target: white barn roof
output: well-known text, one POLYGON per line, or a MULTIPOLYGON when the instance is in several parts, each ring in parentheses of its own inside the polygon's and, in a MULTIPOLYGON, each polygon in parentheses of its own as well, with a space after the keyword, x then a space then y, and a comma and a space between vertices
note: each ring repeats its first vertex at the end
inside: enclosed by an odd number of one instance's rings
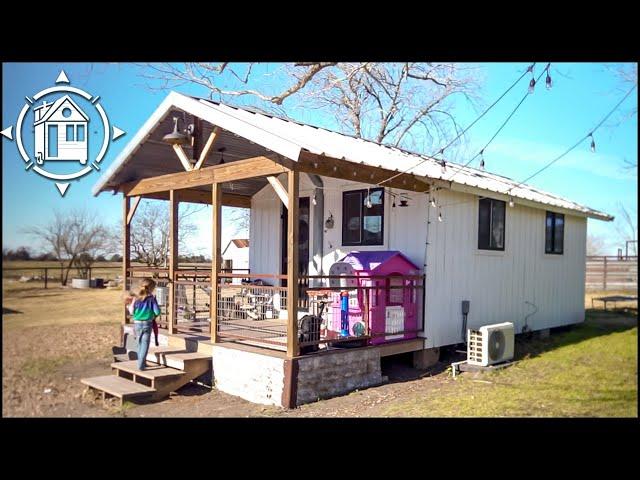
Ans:
POLYGON ((467 191, 481 195, 490 192, 503 196, 507 195, 531 203, 567 210, 578 215, 609 221, 614 220, 612 216, 525 184, 520 185, 515 181, 505 177, 447 161, 446 171, 443 175, 439 161, 423 155, 361 139, 347 135, 258 112, 249 109, 229 106, 224 104, 171 92, 94 186, 94 196, 106 189, 110 180, 124 165, 158 122, 163 119, 172 108, 178 108, 297 162, 302 150, 356 163, 361 163, 393 170, 403 171, 415 166, 420 160, 425 162, 410 171, 417 176, 432 179, 452 180, 452 190, 467 191))

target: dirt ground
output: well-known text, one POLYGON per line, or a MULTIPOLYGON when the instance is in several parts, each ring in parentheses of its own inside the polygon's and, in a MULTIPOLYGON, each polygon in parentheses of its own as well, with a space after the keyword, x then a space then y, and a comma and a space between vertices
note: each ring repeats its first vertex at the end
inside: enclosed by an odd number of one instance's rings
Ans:
MULTIPOLYGON (((195 385, 189 385, 166 401, 152 404, 138 405, 126 402, 123 407, 104 405, 87 394, 79 378, 110 373, 111 347, 119 343, 120 291, 107 289, 82 291, 62 288, 45 290, 25 284, 4 281, 3 289, 3 416, 22 417, 306 417, 403 416, 402 405, 411 400, 433 398, 441 394, 454 394, 461 388, 451 376, 446 367, 453 361, 461 359, 462 355, 452 350, 445 353, 440 363, 428 371, 412 369, 410 354, 383 360, 383 375, 389 376, 389 382, 384 385, 321 401, 292 410, 254 404, 218 391, 195 385)), ((603 314, 598 322, 618 328, 637 329, 637 317, 624 314, 603 314)), ((489 382, 469 373, 467 385, 478 388, 489 382)), ((590 293, 585 300, 586 306, 591 307, 590 293)), ((637 404, 637 374, 636 370, 635 396, 637 404)))

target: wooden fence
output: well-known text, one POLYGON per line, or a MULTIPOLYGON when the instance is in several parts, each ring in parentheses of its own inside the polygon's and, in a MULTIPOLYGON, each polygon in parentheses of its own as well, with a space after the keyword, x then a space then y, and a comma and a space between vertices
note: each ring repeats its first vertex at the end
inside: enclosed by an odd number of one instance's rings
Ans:
POLYGON ((586 263, 586 290, 636 290, 638 285, 637 281, 638 277, 638 265, 637 256, 587 256, 586 263))

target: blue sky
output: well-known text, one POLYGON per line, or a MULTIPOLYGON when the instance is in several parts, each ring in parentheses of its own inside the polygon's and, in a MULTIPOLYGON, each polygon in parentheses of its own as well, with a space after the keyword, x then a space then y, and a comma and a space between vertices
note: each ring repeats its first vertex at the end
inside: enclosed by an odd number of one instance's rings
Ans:
MULTIPOLYGON (((623 97, 619 82, 604 64, 586 63, 552 63, 553 89, 547 90, 540 84, 484 154, 487 170, 518 180, 524 179, 586 134, 623 97)), ((80 64, 19 63, 3 65, 3 90, 2 129, 15 124, 25 97, 53 85, 61 69, 65 70, 72 85, 100 96, 111 123, 128 133, 110 145, 101 167, 103 171, 163 99, 167 92, 149 90, 140 74, 141 67, 133 64, 80 64)), ((637 164, 637 116, 618 125, 614 116, 596 134, 597 152, 591 153, 587 142, 531 181, 532 185, 608 213, 618 215, 618 203, 622 203, 637 217, 637 170, 624 170, 624 159, 637 164)), ((24 227, 46 223, 53 211, 81 207, 97 212, 104 221, 116 225, 121 219, 121 197, 108 194, 92 197, 91 190, 101 172, 94 172, 73 183, 63 199, 51 181, 26 170, 14 143, 2 137, 3 165, 3 249, 26 245, 38 250, 39 245, 21 231, 24 227)), ((528 78, 515 88, 468 133, 465 145, 456 152, 456 160, 464 162, 475 154, 489 139, 526 91, 528 78)), ((476 65, 483 80, 479 109, 493 102, 528 66, 524 63, 489 63, 476 65)), ((192 217, 201 230, 194 251, 208 255, 210 242, 210 209, 204 209, 192 217)), ((589 232, 609 238, 609 252, 614 253, 620 245, 613 224, 589 219, 589 232)), ((290 114, 299 120, 336 129, 335 121, 327 114, 314 110, 303 111, 297 108, 290 114)), ((460 103, 454 112, 461 125, 466 125, 476 117, 479 111, 460 103)), ((182 86, 175 90, 206 96, 206 91, 194 86, 182 86)), ((620 109, 623 113, 638 103, 636 90, 620 109)), ((259 75, 277 70, 278 64, 265 64, 255 70, 259 75)), ((226 222, 223 243, 233 236, 233 228, 226 222)), ((540 72, 546 63, 538 63, 536 75, 540 72)))

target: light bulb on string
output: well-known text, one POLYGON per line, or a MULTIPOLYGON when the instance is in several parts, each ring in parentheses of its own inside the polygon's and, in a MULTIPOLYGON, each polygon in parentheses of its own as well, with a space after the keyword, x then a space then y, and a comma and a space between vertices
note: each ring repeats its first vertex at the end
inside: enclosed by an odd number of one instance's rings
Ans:
POLYGON ((430 200, 430 202, 431 206, 435 208, 436 206, 436 201, 434 196, 432 196, 430 200))
POLYGON ((546 76, 545 83, 547 90, 550 90, 552 87, 552 80, 549 73, 549 66, 548 64, 546 71, 547 72, 546 76))
POLYGON ((480 154, 481 158, 479 167, 483 172, 485 169, 485 163, 483 155, 483 151, 481 151, 480 154))
POLYGON ((368 189, 367 199, 366 203, 366 207, 369 209, 372 208, 372 205, 370 193, 370 189, 368 189))
POLYGON ((509 207, 514 207, 514 201, 512 197, 509 197, 509 207))
POLYGON ((438 221, 441 222, 443 221, 441 210, 440 208, 439 210, 438 217, 438 221))
POLYGON ((594 138, 592 133, 590 133, 589 136, 591 137, 591 141, 590 148, 592 153, 595 153, 596 149, 596 146, 594 138))
POLYGON ((317 204, 316 193, 314 191, 314 194, 312 199, 312 203, 315 207, 317 204))
POLYGON ((529 86, 528 90, 529 94, 533 94, 534 92, 536 83, 535 78, 532 78, 529 84, 529 86))
POLYGON ((445 174, 446 172, 446 163, 444 159, 440 161, 441 166, 441 170, 442 174, 445 174))

